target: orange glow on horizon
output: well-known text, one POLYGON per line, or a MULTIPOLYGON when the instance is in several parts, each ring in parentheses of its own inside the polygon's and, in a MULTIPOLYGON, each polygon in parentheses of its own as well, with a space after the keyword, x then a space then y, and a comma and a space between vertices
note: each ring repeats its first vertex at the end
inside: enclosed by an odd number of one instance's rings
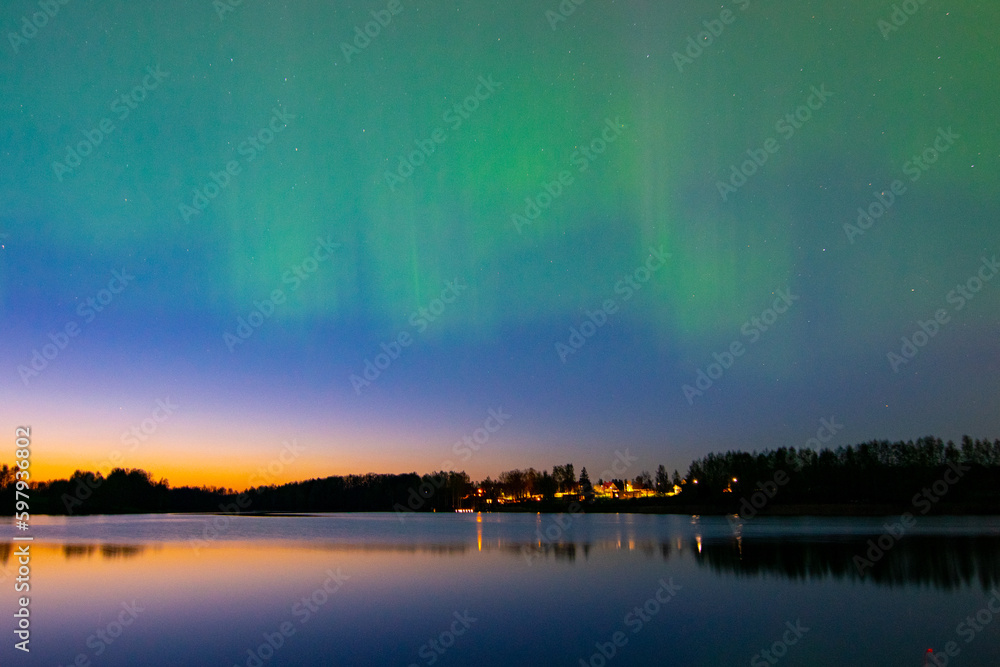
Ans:
POLYGON ((116 467, 149 471, 154 482, 167 480, 171 488, 187 486, 197 487, 204 486, 228 488, 239 491, 252 487, 283 484, 333 476, 361 475, 370 473, 387 474, 430 473, 432 466, 390 464, 386 462, 328 456, 302 456, 294 461, 287 454, 284 464, 278 455, 254 456, 249 452, 243 454, 227 456, 221 453, 213 457, 165 456, 152 455, 128 457, 113 465, 107 456, 82 457, 65 451, 40 455, 35 451, 31 463, 31 480, 35 482, 68 479, 77 470, 101 473, 106 476, 116 467))
POLYGON ((422 464, 413 453, 372 446, 359 442, 349 445, 329 443, 308 435, 303 438, 244 440, 237 444, 222 444, 217 440, 147 442, 131 449, 120 444, 110 445, 101 439, 74 438, 72 446, 54 438, 46 439, 36 437, 32 445, 31 468, 32 482, 69 478, 77 470, 107 474, 116 467, 142 469, 150 473, 154 481, 167 480, 171 487, 206 486, 229 488, 239 491, 252 487, 293 482, 339 475, 378 473, 397 474, 430 472, 433 466, 422 464))
MULTIPOLYGON (((188 486, 193 487, 206 486, 228 488, 238 491, 253 487, 273 484, 277 485, 339 475, 364 474, 383 471, 368 470, 362 473, 357 470, 338 470, 331 466, 322 468, 299 465, 280 474, 260 474, 260 465, 236 468, 232 463, 213 462, 193 469, 173 462, 145 460, 147 461, 125 462, 120 466, 127 469, 139 468, 149 472, 154 482, 166 480, 172 488, 188 486)), ((36 482, 68 479, 77 470, 101 473, 106 476, 113 468, 105 466, 99 467, 82 463, 58 462, 45 462, 31 465, 32 481, 36 482)), ((412 472, 395 470, 387 474, 402 474, 412 472)))

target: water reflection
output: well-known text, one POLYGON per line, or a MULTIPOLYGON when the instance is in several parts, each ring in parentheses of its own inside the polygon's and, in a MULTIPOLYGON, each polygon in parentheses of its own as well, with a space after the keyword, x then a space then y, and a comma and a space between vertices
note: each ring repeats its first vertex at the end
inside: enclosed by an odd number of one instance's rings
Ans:
MULTIPOLYGON (((751 577, 777 576, 791 580, 822 580, 828 578, 873 582, 884 586, 926 585, 946 590, 976 583, 986 591, 1000 583, 1000 536, 912 536, 898 541, 887 551, 870 551, 869 536, 842 537, 819 540, 735 537, 727 539, 704 538, 699 535, 689 539, 679 538, 673 542, 633 541, 602 541, 581 544, 527 545, 520 547, 521 553, 528 552, 534 557, 552 557, 556 560, 573 562, 579 549, 586 558, 592 551, 633 551, 650 557, 657 553, 665 561, 690 555, 698 565, 720 574, 732 574, 751 577), (855 558, 867 560, 869 556, 877 557, 870 566, 859 565, 855 558)), ((508 551, 518 551, 517 545, 509 545, 508 551)))
MULTIPOLYGON (((41 522, 32 550, 32 613, 37 612, 38 664, 72 664, 80 654, 97 659, 90 636, 107 629, 126 604, 143 608, 142 615, 92 665, 247 664, 247 650, 284 622, 300 623, 293 610, 335 571, 349 579, 284 646, 268 665, 332 664, 393 664, 422 663, 418 651, 457 612, 467 610, 480 621, 448 658, 455 664, 575 664, 620 625, 625 614, 649 598, 663 577, 683 586, 682 593, 651 622, 651 629, 629 637, 630 658, 671 655, 672 664, 746 664, 757 649, 772 645, 786 621, 798 619, 813 629, 786 664, 918 664, 928 646, 940 647, 955 637, 955 625, 982 608, 1000 576, 1000 519, 928 519, 888 550, 863 578, 852 563, 879 535, 883 521, 804 519, 747 522, 737 530, 722 517, 580 516, 568 521, 549 515, 423 516, 342 516, 234 519, 221 538, 202 544, 204 517, 101 517, 41 522), (868 649, 862 661, 844 643, 844 636, 868 649), (553 623, 571 609, 573 623, 553 623)), ((986 637, 962 649, 963 664, 999 664, 986 637)), ((0 583, 8 585, 18 566, 9 540, 0 541, 0 583)), ((7 610, 0 631, 10 632, 13 616, 7 610)))
POLYGON ((744 538, 706 542, 704 549, 698 551, 695 561, 719 573, 734 573, 746 576, 774 575, 793 580, 820 580, 828 578, 871 581, 885 586, 926 585, 945 590, 977 583, 986 591, 1000 582, 1000 536, 928 536, 916 535, 899 540, 888 551, 872 550, 871 567, 855 558, 868 560, 868 553, 872 546, 867 536, 839 538, 835 540, 818 541, 795 539, 744 538))
MULTIPOLYGON (((42 543, 33 545, 34 550, 43 550, 57 548, 61 550, 66 560, 81 559, 86 559, 98 554, 103 558, 109 560, 134 558, 143 554, 147 549, 147 545, 137 544, 109 544, 105 543, 93 544, 68 544, 57 547, 42 543)), ((6 566, 11 556, 11 545, 3 543, 0 547, 0 564, 6 566)))
MULTIPOLYGON (((411 554, 450 557, 493 551, 531 563, 539 559, 568 564, 608 552, 631 552, 649 559, 693 559, 694 563, 715 573, 760 578, 773 576, 794 581, 833 579, 870 582, 885 586, 922 585, 946 590, 977 584, 986 591, 1000 584, 1000 536, 990 535, 927 536, 915 535, 898 541, 861 573, 855 558, 869 558, 870 536, 827 536, 821 539, 782 537, 677 537, 670 540, 608 539, 582 542, 566 541, 547 543, 484 539, 479 523, 474 543, 412 544, 373 543, 303 542, 299 546, 310 550, 344 554, 363 553, 411 554)), ((136 559, 147 553, 150 545, 105 543, 49 545, 35 544, 35 550, 59 550, 66 560, 82 560, 99 556, 102 560, 136 559)), ((0 564, 7 566, 12 554, 10 544, 0 544, 0 564)))
POLYGON ((101 556, 106 559, 131 558, 142 554, 146 546, 140 545, 101 544, 100 547, 101 556))

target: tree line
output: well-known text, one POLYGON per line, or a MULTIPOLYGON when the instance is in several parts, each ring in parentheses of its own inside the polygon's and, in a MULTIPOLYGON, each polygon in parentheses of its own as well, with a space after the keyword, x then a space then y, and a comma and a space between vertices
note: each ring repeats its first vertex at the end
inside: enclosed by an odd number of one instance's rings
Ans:
POLYGON ((947 502, 980 502, 997 501, 1000 490, 1000 439, 992 441, 964 436, 960 444, 927 435, 916 440, 901 441, 873 440, 858 444, 817 451, 809 449, 780 448, 758 452, 731 451, 710 454, 692 462, 683 482, 686 497, 708 502, 722 502, 736 496, 747 496, 770 487, 768 495, 778 504, 821 503, 894 503, 911 499, 926 486, 942 489, 940 480, 960 478, 959 482, 947 484, 947 502))
MULTIPOLYGON (((424 481, 432 481, 433 492, 426 498, 422 509, 443 511, 455 507, 461 496, 470 493, 471 483, 464 473, 442 472, 434 475, 400 474, 374 474, 337 476, 280 484, 264 485, 237 492, 230 488, 203 486, 171 487, 167 480, 154 480, 149 472, 139 469, 114 468, 106 477, 99 472, 76 471, 70 478, 30 484, 30 511, 36 514, 73 515, 119 513, 202 512, 236 511, 243 512, 310 512, 391 511, 396 503, 405 503, 411 491, 419 492, 424 481)), ((0 468, 0 512, 10 514, 14 505, 13 471, 5 465, 0 468)))
MULTIPOLYGON (((525 503, 534 498, 557 503, 561 496, 595 501, 595 486, 611 481, 623 492, 627 485, 661 495, 653 500, 662 506, 699 504, 730 512, 740 500, 766 490, 769 504, 873 504, 906 501, 925 485, 931 485, 950 469, 960 471, 961 481, 947 488, 947 502, 995 503, 1000 499, 1000 440, 974 440, 965 435, 959 444, 930 436, 908 441, 874 440, 850 446, 819 450, 784 448, 747 452, 738 450, 709 454, 692 462, 685 476, 659 465, 654 474, 644 470, 631 479, 592 480, 584 467, 578 477, 573 463, 554 466, 551 471, 531 468, 508 470, 475 483, 465 472, 345 475, 254 487, 241 492, 221 487, 171 487, 167 480, 156 480, 146 470, 115 468, 105 477, 99 472, 75 471, 70 478, 31 483, 30 512, 40 514, 79 514, 231 511, 250 512, 447 511, 460 507, 497 507, 500 500, 525 503)), ((0 466, 0 514, 14 512, 14 469, 5 465, 0 466)))

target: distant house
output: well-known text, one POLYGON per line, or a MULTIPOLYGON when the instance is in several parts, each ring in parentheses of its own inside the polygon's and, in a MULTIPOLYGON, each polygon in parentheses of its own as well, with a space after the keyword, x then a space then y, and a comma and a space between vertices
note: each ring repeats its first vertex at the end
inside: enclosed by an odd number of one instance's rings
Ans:
POLYGON ((656 491, 652 489, 634 487, 632 483, 626 480, 625 485, 625 491, 621 495, 622 498, 642 498, 654 496, 656 495, 656 491))
POLYGON ((620 489, 613 482, 605 482, 594 487, 595 497, 600 498, 606 498, 617 499, 620 497, 621 493, 620 489))

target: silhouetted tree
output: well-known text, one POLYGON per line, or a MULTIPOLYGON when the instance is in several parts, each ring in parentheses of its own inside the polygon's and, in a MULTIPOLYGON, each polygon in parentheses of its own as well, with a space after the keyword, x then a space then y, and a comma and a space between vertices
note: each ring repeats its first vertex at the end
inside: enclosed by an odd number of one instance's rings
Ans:
POLYGON ((781 487, 781 495, 773 502, 844 503, 895 503, 911 499, 914 493, 942 478, 948 464, 964 464, 972 468, 958 483, 948 487, 947 502, 984 502, 989 498, 998 499, 997 486, 1000 480, 1000 450, 1000 443, 963 437, 961 448, 930 435, 912 441, 872 441, 818 451, 781 448, 750 453, 735 451, 709 454, 692 462, 686 478, 685 495, 701 501, 713 498, 722 503, 721 493, 734 477, 739 479, 742 491, 751 492, 773 478, 779 470, 788 476, 788 482, 781 487), (696 486, 691 483, 696 478, 701 483, 696 486))
POLYGON ((594 490, 588 473, 586 467, 583 467, 579 479, 579 487, 580 491, 585 497, 587 501, 593 500, 594 496, 594 490))
POLYGON ((657 468, 655 476, 655 487, 658 492, 665 492, 670 490, 670 483, 669 476, 665 467, 661 464, 657 468))
POLYGON ((542 494, 544 498, 549 500, 553 498, 558 489, 558 483, 554 477, 550 475, 547 471, 543 471, 537 483, 537 489, 538 493, 542 494))
POLYGON ((561 466, 554 466, 553 471, 553 476, 557 481, 560 491, 565 492, 572 492, 576 490, 577 484, 574 467, 572 463, 561 466))

